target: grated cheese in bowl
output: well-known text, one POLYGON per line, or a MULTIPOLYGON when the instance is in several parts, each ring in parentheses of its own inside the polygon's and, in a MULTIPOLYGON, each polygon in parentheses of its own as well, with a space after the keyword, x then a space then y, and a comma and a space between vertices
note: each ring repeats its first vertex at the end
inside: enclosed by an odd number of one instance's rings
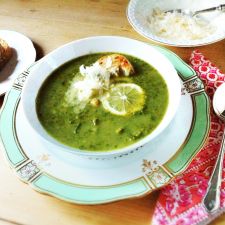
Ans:
POLYGON ((161 10, 156 8, 157 9, 153 9, 151 14, 148 18, 147 21, 148 25, 151 30, 151 32, 157 36, 174 41, 197 40, 202 39, 214 33, 215 31, 215 27, 214 27, 210 24, 201 18, 199 17, 191 17, 191 16, 176 12, 165 12, 161 10))

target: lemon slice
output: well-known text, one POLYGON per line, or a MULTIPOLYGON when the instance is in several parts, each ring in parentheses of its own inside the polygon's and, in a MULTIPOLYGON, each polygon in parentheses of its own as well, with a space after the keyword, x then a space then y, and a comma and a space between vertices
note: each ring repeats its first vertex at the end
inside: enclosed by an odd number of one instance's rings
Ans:
POLYGON ((119 115, 123 116, 128 115, 141 110, 143 108, 145 101, 145 94, 142 88, 139 86, 135 84, 131 83, 119 83, 121 84, 116 84, 111 86, 108 92, 102 97, 101 101, 104 108, 105 109, 113 114, 119 115))

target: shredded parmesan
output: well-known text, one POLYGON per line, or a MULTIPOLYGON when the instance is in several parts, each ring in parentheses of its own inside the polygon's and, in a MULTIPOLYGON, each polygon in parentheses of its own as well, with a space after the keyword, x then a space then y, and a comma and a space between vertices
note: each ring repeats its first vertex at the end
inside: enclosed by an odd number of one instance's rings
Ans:
POLYGON ((75 77, 66 93, 65 97, 68 104, 72 106, 76 106, 75 109, 79 111, 83 109, 89 101, 89 100, 95 96, 100 96, 103 92, 103 91, 108 89, 110 85, 110 77, 114 72, 114 68, 111 67, 112 63, 112 59, 108 56, 106 66, 102 66, 97 62, 96 62, 90 66, 83 66, 85 65, 80 66, 80 69, 81 79, 79 80, 75 77))
POLYGON ((175 41, 195 40, 202 39, 210 35, 215 31, 215 27, 208 23, 204 20, 199 17, 191 17, 191 16, 176 12, 166 12, 162 11, 159 9, 153 9, 153 10, 151 14, 147 19, 149 27, 151 30, 151 32, 160 37, 175 41))

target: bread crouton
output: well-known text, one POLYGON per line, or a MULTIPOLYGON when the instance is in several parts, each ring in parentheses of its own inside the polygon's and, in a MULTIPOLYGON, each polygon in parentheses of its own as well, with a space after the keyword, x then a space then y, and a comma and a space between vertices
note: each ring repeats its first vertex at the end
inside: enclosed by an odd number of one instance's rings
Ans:
POLYGON ((0 38, 0 71, 10 59, 12 56, 12 50, 6 42, 5 40, 4 42, 4 40, 0 38))
POLYGON ((104 67, 109 69, 112 73, 113 75, 118 76, 120 75, 129 76, 134 73, 134 69, 132 65, 126 57, 122 55, 118 54, 110 54, 112 55, 107 55, 102 57, 98 60, 99 64, 104 67))

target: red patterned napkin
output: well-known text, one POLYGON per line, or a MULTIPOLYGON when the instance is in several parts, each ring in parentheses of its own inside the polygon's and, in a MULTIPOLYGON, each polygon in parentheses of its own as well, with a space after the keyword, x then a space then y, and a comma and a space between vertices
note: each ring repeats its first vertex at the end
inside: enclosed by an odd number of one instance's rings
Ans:
MULTIPOLYGON (((211 119, 211 125, 208 139, 205 145, 197 155, 184 173, 176 178, 173 182, 162 189, 157 203, 153 218, 153 224, 158 225, 184 225, 207 224, 209 223, 219 215, 225 211, 225 161, 224 163, 222 188, 221 193, 221 207, 219 211, 212 215, 207 213, 201 203, 207 188, 208 181, 215 163, 220 146, 224 127, 222 121, 220 121, 214 113, 211 105, 210 115, 211 119)), ((204 82, 206 91, 212 101, 213 95, 217 87, 225 81, 225 74, 222 74, 219 69, 208 60, 198 51, 194 51, 191 56, 190 63, 201 79, 204 82)))

